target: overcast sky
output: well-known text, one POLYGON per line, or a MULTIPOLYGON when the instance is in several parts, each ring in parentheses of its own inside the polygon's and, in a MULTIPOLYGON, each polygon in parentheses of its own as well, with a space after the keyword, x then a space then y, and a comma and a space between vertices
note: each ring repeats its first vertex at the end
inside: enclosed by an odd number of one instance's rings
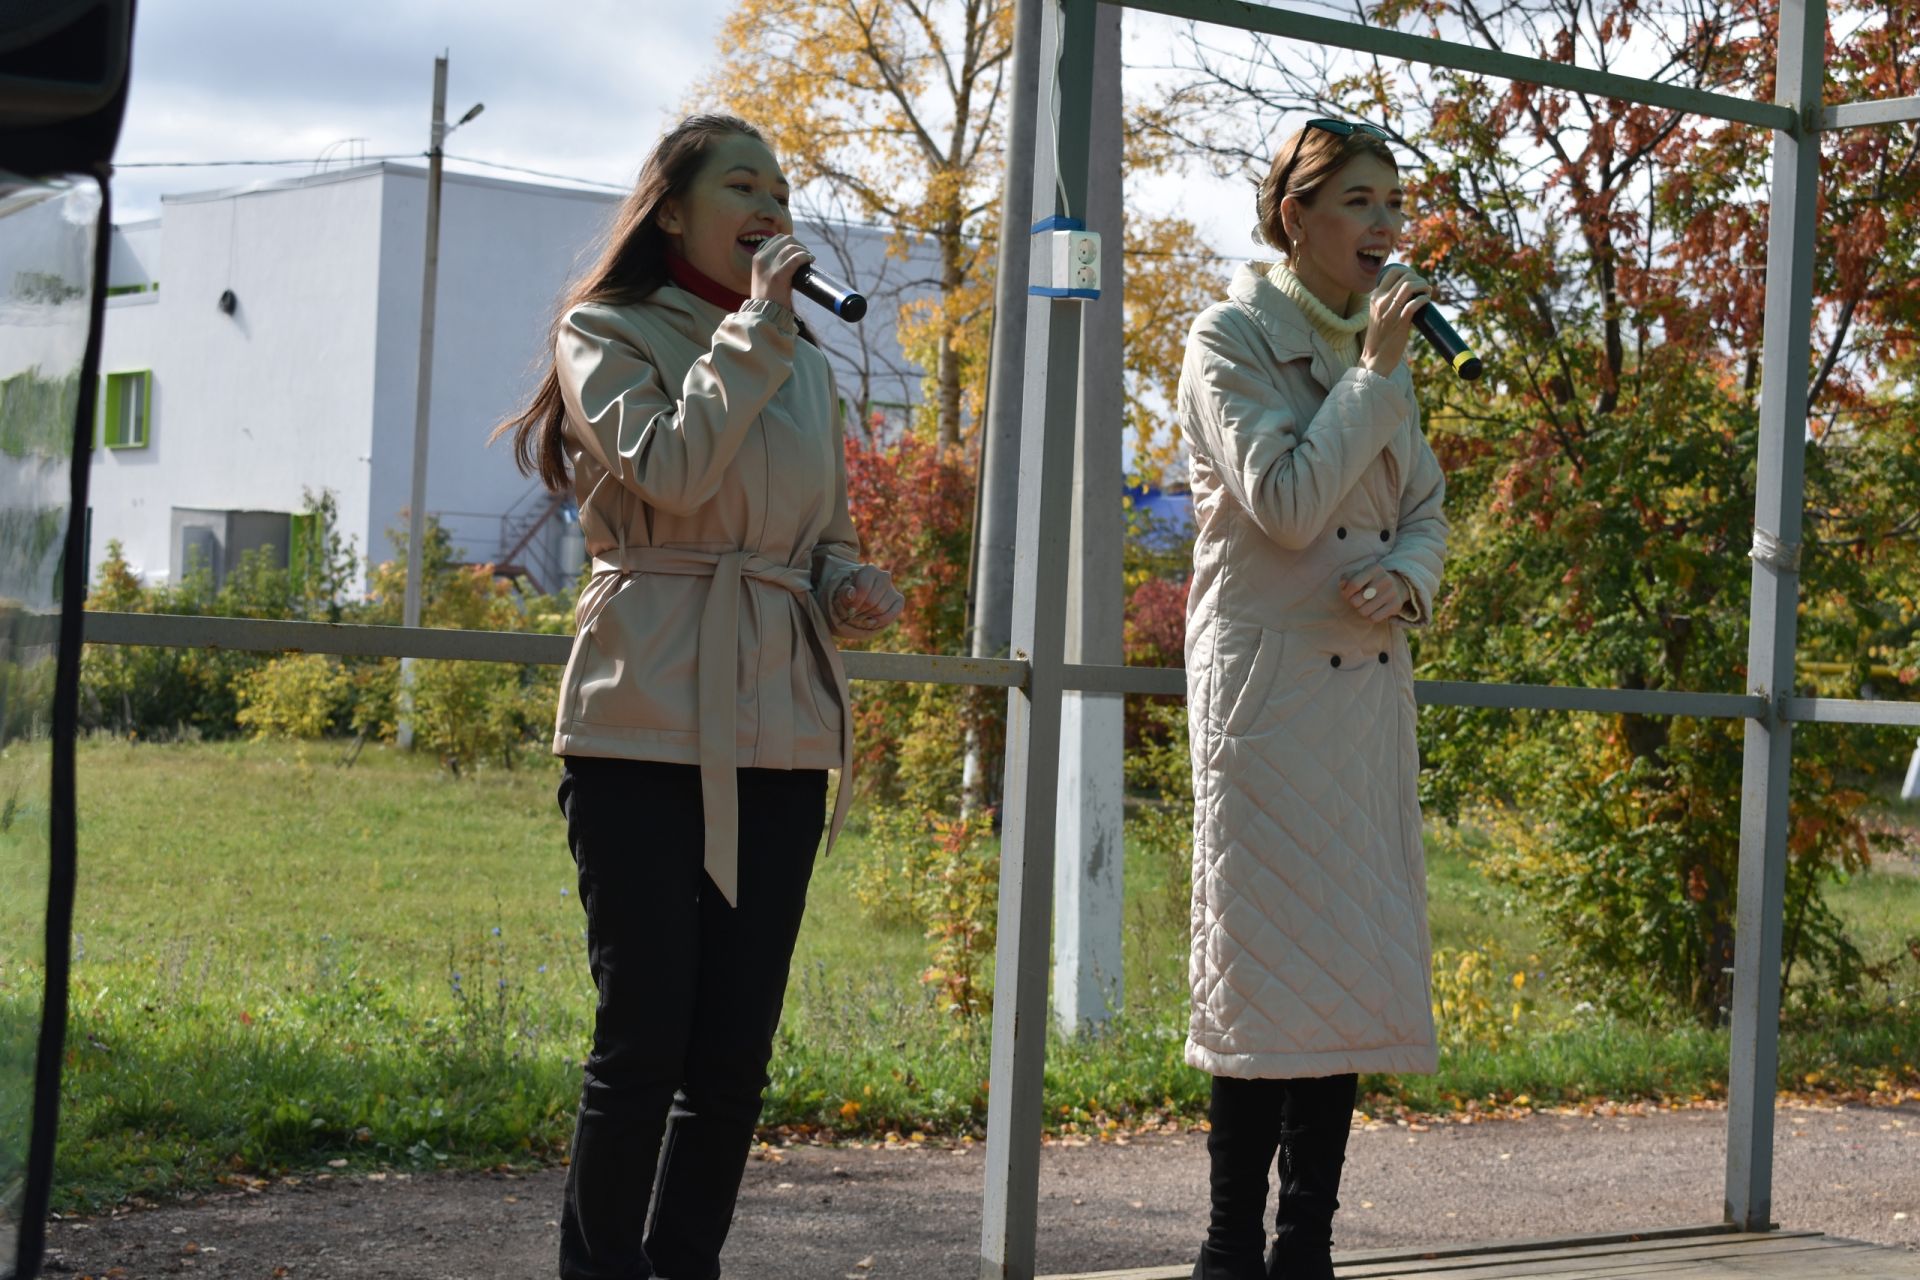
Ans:
MULTIPOLYGON (((323 151, 346 157, 349 138, 364 156, 424 153, 428 141, 434 55, 450 54, 448 116, 455 120, 475 102, 485 102, 484 114, 448 139, 448 153, 628 186, 648 148, 682 109, 694 82, 712 66, 723 3, 712 0, 573 0, 552 9, 518 0, 339 0, 327 5, 293 5, 261 0, 156 0, 138 9, 131 98, 116 158, 116 220, 158 215, 162 193, 218 189, 310 173, 323 151), (285 167, 140 168, 142 161, 297 160, 285 167)), ((1192 179, 1141 194, 1164 210, 1177 203, 1206 228, 1215 248, 1244 252, 1248 196, 1231 186, 1197 199, 1192 179)), ((1128 62, 1164 60, 1166 20, 1128 12, 1128 62)), ((477 167, 501 177, 531 177, 477 167)))
POLYGON ((156 215, 163 192, 203 190, 307 173, 328 145, 358 137, 364 155, 425 152, 429 136, 434 56, 449 53, 448 115, 453 119, 482 100, 486 113, 448 139, 447 151, 624 185, 713 55, 721 5, 655 0, 575 0, 554 8, 515 0, 338 0, 326 5, 292 5, 254 0, 161 0, 140 6, 136 30, 132 90, 117 162, 300 158, 303 163, 283 168, 120 169, 115 182, 119 218, 156 215))

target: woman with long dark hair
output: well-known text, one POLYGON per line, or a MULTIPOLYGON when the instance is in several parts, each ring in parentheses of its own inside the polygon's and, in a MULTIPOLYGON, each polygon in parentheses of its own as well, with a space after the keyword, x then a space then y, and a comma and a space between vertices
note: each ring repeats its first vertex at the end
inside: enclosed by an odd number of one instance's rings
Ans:
POLYGON ((561 685, 553 750, 565 760, 559 795, 587 922, 588 961, 599 996, 561 1215, 561 1280, 714 1280, 759 1111, 792 953, 826 813, 827 768, 842 769, 828 843, 844 821, 850 789, 851 712, 834 636, 867 637, 893 622, 904 604, 885 571, 862 563, 848 510, 839 403, 829 365, 792 311, 792 275, 812 257, 793 237, 786 178, 756 129, 732 116, 693 115, 660 140, 614 220, 604 253, 571 290, 552 329, 553 360, 529 406, 494 432, 512 435, 520 468, 575 496, 594 571, 577 604, 575 643, 561 685))
POLYGON ((1195 791, 1189 1063, 1214 1076, 1210 1106, 1211 1217, 1195 1280, 1332 1280, 1331 1230, 1359 1072, 1431 1072, 1436 1068, 1412 674, 1405 629, 1428 621, 1446 550, 1443 474, 1423 434, 1405 358, 1412 320, 1430 291, 1411 271, 1386 265, 1405 220, 1397 164, 1381 130, 1337 120, 1313 120, 1281 145, 1258 196, 1259 234, 1283 259, 1241 266, 1224 301, 1206 310, 1191 328, 1178 397, 1197 522, 1186 660, 1195 791), (1276 1156, 1281 1187, 1270 1255, 1263 1220, 1276 1156))

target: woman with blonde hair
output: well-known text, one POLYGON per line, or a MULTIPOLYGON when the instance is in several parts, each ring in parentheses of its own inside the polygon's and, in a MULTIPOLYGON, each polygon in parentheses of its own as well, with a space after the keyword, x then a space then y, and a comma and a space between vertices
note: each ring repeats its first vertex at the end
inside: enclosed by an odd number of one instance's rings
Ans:
POLYGON ((1190 332, 1177 404, 1191 459, 1196 529, 1186 659, 1195 790, 1189 1063, 1210 1073, 1211 1222, 1194 1271, 1195 1280, 1331 1280, 1331 1231, 1359 1072, 1432 1072, 1436 1067, 1411 665, 1405 630, 1429 620, 1446 548, 1442 473, 1423 435, 1404 353, 1429 286, 1406 268, 1386 266, 1404 222, 1404 194, 1386 134, 1371 126, 1315 119, 1284 141, 1258 194, 1259 233, 1282 259, 1241 266, 1225 299, 1200 315, 1190 332), (1271 1252, 1264 1227, 1269 1169, 1277 1160, 1280 1188, 1271 1252))

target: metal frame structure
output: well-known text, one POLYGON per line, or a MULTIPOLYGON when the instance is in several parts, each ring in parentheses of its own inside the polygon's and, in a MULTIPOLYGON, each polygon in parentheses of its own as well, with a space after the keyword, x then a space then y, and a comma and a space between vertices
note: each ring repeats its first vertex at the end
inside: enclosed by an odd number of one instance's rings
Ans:
MULTIPOLYGON (((1801 525, 1819 131, 1920 121, 1920 98, 1823 106, 1825 0, 1780 0, 1776 102, 1764 103, 1232 0, 1015 0, 1052 18, 1060 56, 1044 62, 1030 48, 1020 66, 1042 62, 1040 133, 1035 152, 1058 164, 1053 213, 1082 208, 1087 191, 1094 6, 1102 2, 1293 39, 1585 92, 1772 128, 1773 175, 1766 296, 1747 693, 1724 694, 1441 682, 1416 684, 1422 704, 1742 719, 1746 725, 1724 1221, 1701 1231, 1770 1230, 1773 1128, 1792 726, 1800 722, 1920 727, 1920 705, 1793 696, 1801 525)), ((1050 920, 1063 696, 1068 692, 1184 694, 1183 671, 1067 663, 1064 636, 1071 484, 1082 353, 1080 302, 1031 297, 1022 396, 1013 643, 1009 659, 850 652, 845 662, 851 678, 1006 687, 1009 691, 998 946, 980 1274, 983 1280, 1031 1280, 1034 1275, 1050 920)), ((93 614, 87 617, 88 642, 564 664, 569 637, 149 615, 93 614)), ((1023 13, 1022 40, 1043 26, 1023 13)))

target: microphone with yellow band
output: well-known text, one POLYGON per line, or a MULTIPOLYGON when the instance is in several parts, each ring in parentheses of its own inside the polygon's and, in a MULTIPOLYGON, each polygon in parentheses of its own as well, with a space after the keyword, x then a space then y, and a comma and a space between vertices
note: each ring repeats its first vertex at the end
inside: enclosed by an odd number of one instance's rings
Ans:
POLYGON ((1460 379, 1470 381, 1478 379, 1483 374, 1483 364, 1440 312, 1436 305, 1430 301, 1413 314, 1412 324, 1451 366, 1460 379))

